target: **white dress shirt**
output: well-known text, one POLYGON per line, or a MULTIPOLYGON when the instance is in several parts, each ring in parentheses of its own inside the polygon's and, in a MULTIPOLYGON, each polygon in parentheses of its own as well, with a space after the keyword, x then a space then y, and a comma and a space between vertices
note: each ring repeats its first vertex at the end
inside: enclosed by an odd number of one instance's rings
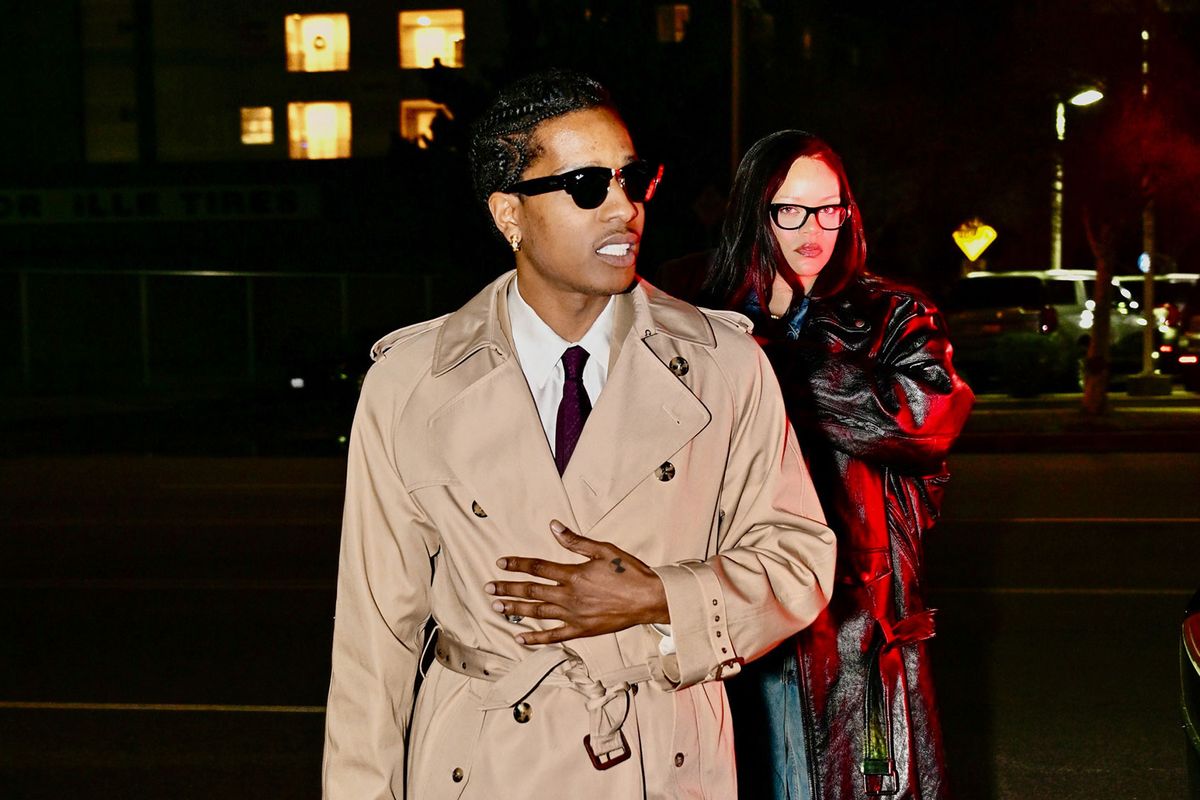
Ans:
MULTIPOLYGON (((590 353, 583 372, 583 382, 591 404, 595 406, 607 379, 615 310, 612 298, 579 342, 567 342, 545 323, 520 295, 518 281, 514 279, 507 293, 507 307, 515 350, 535 403, 551 452, 555 449, 558 407, 562 398, 565 373, 561 358, 566 349, 577 344, 590 353)), ((669 624, 651 624, 663 637, 659 644, 659 651, 664 656, 676 652, 669 624)))
POLYGON ((565 373, 561 358, 566 349, 574 345, 580 346, 590 354, 583 370, 583 383, 592 406, 596 404, 607 379, 615 310, 612 298, 582 338, 576 342, 567 342, 545 323, 520 295, 518 281, 514 279, 507 294, 507 304, 514 347, 536 405, 540 419, 552 452, 555 447, 558 408, 562 398, 565 373))

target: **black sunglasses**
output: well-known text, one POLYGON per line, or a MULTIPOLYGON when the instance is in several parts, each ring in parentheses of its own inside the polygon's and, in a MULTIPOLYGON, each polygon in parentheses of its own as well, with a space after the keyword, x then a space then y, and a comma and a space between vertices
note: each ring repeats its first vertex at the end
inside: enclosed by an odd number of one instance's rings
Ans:
POLYGON ((611 181, 615 178, 618 184, 632 203, 648 203, 654 195, 662 176, 663 167, 643 160, 633 162, 618 169, 597 166, 586 167, 561 174, 527 180, 510 185, 504 192, 532 196, 561 190, 567 192, 579 209, 597 209, 605 200, 611 181))

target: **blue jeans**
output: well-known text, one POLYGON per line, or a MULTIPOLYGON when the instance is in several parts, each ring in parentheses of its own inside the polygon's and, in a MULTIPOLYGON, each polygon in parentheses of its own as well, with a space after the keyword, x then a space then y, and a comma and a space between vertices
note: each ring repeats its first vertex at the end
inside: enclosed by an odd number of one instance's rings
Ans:
POLYGON ((776 800, 813 800, 810 778, 795 642, 787 641, 763 658, 746 666, 741 674, 731 681, 728 688, 734 717, 740 793, 745 798, 776 800))

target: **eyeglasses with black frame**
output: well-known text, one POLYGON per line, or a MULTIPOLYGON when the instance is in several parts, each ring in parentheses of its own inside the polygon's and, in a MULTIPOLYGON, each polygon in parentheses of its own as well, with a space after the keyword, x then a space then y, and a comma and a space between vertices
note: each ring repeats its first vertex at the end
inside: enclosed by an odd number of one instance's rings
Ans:
POLYGON ((579 208, 587 210, 598 208, 605 200, 611 181, 615 179, 630 201, 636 203, 646 203, 652 199, 661 180, 664 167, 640 159, 617 169, 597 166, 586 167, 560 174, 526 180, 511 185, 503 191, 530 196, 565 190, 579 208))
POLYGON ((830 231, 839 229, 849 217, 849 207, 845 205, 835 204, 812 207, 797 204, 773 203, 769 205, 769 216, 779 228, 786 230, 797 230, 803 227, 810 217, 814 217, 821 228, 830 231))

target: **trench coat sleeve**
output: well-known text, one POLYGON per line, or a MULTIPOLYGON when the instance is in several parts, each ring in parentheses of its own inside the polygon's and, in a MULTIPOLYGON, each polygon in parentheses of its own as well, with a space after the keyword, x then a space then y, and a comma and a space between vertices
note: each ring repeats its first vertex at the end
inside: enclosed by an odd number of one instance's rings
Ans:
POLYGON ((807 385, 804 389, 814 413, 796 421, 803 428, 813 428, 834 447, 860 459, 919 471, 943 461, 964 425, 974 401, 973 393, 955 372, 945 323, 936 309, 910 294, 895 294, 890 296, 880 345, 875 356, 846 345, 844 337, 853 336, 854 323, 816 314, 801 334, 807 345, 807 385))
POLYGON ((411 713, 414 687, 423 640, 424 624, 430 613, 431 556, 436 550, 436 535, 406 489, 396 466, 392 425, 400 401, 381 375, 381 363, 368 372, 354 423, 349 450, 346 497, 341 545, 323 769, 323 796, 328 800, 369 800, 404 796, 405 741, 411 713))
POLYGON ((752 389, 734 389, 737 419, 723 482, 717 554, 704 561, 691 561, 654 568, 665 585, 676 653, 662 660, 664 674, 677 688, 737 674, 741 664, 759 657, 783 640, 809 625, 828 603, 833 584, 836 538, 827 526, 793 431, 788 423, 776 379, 762 351, 753 346, 746 355, 755 361, 752 389))

